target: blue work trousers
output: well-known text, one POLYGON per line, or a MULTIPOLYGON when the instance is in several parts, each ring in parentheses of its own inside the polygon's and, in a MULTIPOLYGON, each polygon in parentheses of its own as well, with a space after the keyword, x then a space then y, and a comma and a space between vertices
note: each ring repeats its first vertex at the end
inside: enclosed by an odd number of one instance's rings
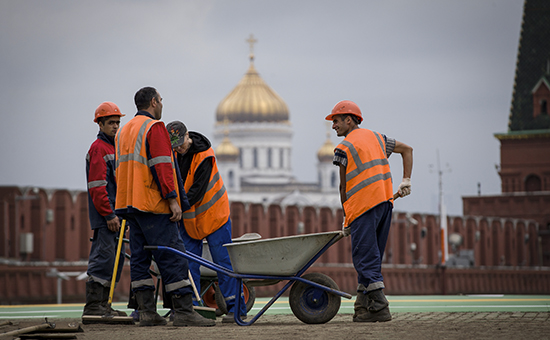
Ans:
POLYGON ((142 249, 146 245, 167 246, 181 251, 185 251, 184 245, 179 233, 177 223, 170 221, 171 214, 157 214, 141 212, 123 215, 130 224, 131 274, 131 286, 134 291, 145 289, 149 289, 154 290, 154 282, 149 271, 153 257, 158 267, 167 293, 172 294, 185 295, 193 292, 192 288, 188 279, 188 261, 182 256, 174 256, 172 252, 160 250, 151 251, 142 249))
MULTIPOLYGON (((119 232, 112 232, 106 227, 102 228, 93 229, 94 233, 88 263, 87 273, 90 280, 100 283, 105 287, 110 287, 114 268, 118 243, 117 236, 119 236, 119 232)), ((125 249, 124 242, 121 246, 121 252, 117 272, 116 282, 119 282, 124 262, 124 257, 125 249)))
MULTIPOLYGON (((222 244, 231 243, 231 222, 230 217, 225 224, 213 233, 206 237, 213 262, 222 266, 232 271, 232 266, 227 249, 222 244)), ((235 298, 237 294, 237 279, 231 277, 217 271, 218 282, 222 295, 224 296, 227 307, 228 313, 235 313, 235 298)), ((194 239, 189 236, 183 226, 180 231, 187 251, 202 257, 203 247, 203 241, 194 239)), ((200 263, 191 260, 189 264, 192 276, 199 292, 200 292, 200 263)), ((242 293, 241 296, 241 310, 240 315, 246 315, 246 307, 242 293)))
POLYGON ((351 230, 352 256, 353 263, 358 275, 358 291, 370 291, 382 288, 385 288, 381 272, 382 262, 391 223, 393 205, 389 202, 384 202, 372 208, 353 221, 350 226, 351 230))

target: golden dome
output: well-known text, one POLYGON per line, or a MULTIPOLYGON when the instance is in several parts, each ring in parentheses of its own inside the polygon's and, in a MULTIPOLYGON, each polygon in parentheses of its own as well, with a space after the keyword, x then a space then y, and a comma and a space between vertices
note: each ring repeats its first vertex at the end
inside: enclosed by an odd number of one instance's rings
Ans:
POLYGON ((227 118, 231 123, 252 122, 285 122, 289 120, 289 111, 287 105, 279 95, 264 82, 254 67, 253 62, 253 56, 250 56, 251 61, 249 69, 244 76, 236 86, 220 103, 217 108, 216 115, 217 122, 222 122, 227 118))
POLYGON ((226 159, 233 158, 238 158, 239 154, 239 149, 231 143, 231 142, 227 136, 222 140, 222 142, 216 147, 215 151, 216 157, 221 159, 222 158, 226 159))
POLYGON ((318 150, 317 155, 318 158, 320 162, 332 162, 334 156, 334 152, 335 146, 329 138, 325 142, 323 146, 318 150))
POLYGON ((321 148, 317 151, 317 156, 320 162, 332 162, 333 161, 335 145, 332 142, 330 138, 330 125, 331 124, 327 123, 327 131, 326 133, 327 139, 321 148))

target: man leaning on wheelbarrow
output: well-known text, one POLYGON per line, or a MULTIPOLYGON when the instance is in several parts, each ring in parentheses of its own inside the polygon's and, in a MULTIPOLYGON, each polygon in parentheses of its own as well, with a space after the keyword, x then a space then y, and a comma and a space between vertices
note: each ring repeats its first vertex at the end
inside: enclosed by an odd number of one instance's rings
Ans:
MULTIPOLYGON (((218 170, 215 154, 207 137, 197 132, 187 130, 185 124, 179 121, 173 121, 166 126, 173 148, 177 154, 177 162, 179 166, 181 177, 191 208, 183 213, 183 225, 180 229, 180 233, 187 251, 202 257, 203 249, 203 239, 207 240, 212 259, 216 263, 232 271, 232 266, 227 249, 222 244, 231 243, 231 225, 229 201, 223 180, 218 170)), ((237 295, 241 300, 239 313, 242 319, 246 319, 246 305, 242 294, 238 295, 236 279, 222 273, 217 273, 219 285, 227 306, 227 314, 222 319, 222 323, 235 323, 234 315, 237 295)), ((189 265, 192 277, 196 278, 195 282, 200 292, 200 264, 193 261, 189 265)))
POLYGON ((364 119, 359 108, 353 101, 345 100, 336 104, 331 113, 325 119, 333 122, 332 127, 338 135, 346 138, 335 149, 333 163, 340 167, 340 196, 344 212, 343 231, 346 236, 351 235, 353 263, 358 275, 357 297, 354 307, 353 322, 382 322, 392 320, 388 302, 383 291, 385 287, 381 271, 381 265, 391 223, 393 204, 392 181, 388 157, 393 153, 401 153, 403 164, 403 178, 396 195, 403 197, 411 193, 411 178, 413 159, 413 150, 410 146, 379 133, 358 126, 364 119))

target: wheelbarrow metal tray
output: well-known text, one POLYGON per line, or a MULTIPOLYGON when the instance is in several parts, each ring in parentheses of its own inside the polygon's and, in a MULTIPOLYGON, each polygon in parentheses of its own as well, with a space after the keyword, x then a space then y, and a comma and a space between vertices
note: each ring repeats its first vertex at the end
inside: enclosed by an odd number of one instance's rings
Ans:
MULTIPOLYGON (((253 240, 261 239, 261 236, 257 233, 247 233, 237 238, 233 238, 232 241, 233 243, 238 242, 243 242, 253 240)), ((210 252, 208 243, 205 238, 203 241, 203 249, 201 257, 208 261, 213 262, 213 260, 210 252)), ((200 266, 200 272, 201 276, 209 276, 213 277, 217 276, 217 272, 211 269, 204 266, 200 266)))
POLYGON ((339 231, 298 235, 225 244, 223 246, 227 248, 230 257, 234 272, 242 274, 269 275, 293 276, 301 269, 326 245, 337 235, 342 233, 339 231))

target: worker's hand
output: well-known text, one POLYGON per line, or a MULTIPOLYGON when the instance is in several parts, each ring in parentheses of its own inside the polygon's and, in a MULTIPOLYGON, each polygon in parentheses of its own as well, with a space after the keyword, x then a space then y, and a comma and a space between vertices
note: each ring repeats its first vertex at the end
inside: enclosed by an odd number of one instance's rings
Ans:
POLYGON ((120 223, 119 218, 115 216, 113 219, 109 220, 107 220, 107 226, 110 231, 115 232, 119 232, 120 228, 120 223))
POLYGON ((180 221, 182 218, 182 211, 180 206, 175 198, 169 198, 168 200, 170 205, 170 209, 172 212, 172 216, 170 217, 170 221, 175 222, 180 221))
POLYGON ((342 224, 342 233, 344 237, 350 236, 351 231, 350 226, 345 227, 345 216, 344 216, 342 224))
POLYGON ((398 192, 400 196, 400 197, 404 197, 410 194, 411 192, 411 182, 410 178, 403 178, 403 180, 401 184, 399 185, 398 192))

